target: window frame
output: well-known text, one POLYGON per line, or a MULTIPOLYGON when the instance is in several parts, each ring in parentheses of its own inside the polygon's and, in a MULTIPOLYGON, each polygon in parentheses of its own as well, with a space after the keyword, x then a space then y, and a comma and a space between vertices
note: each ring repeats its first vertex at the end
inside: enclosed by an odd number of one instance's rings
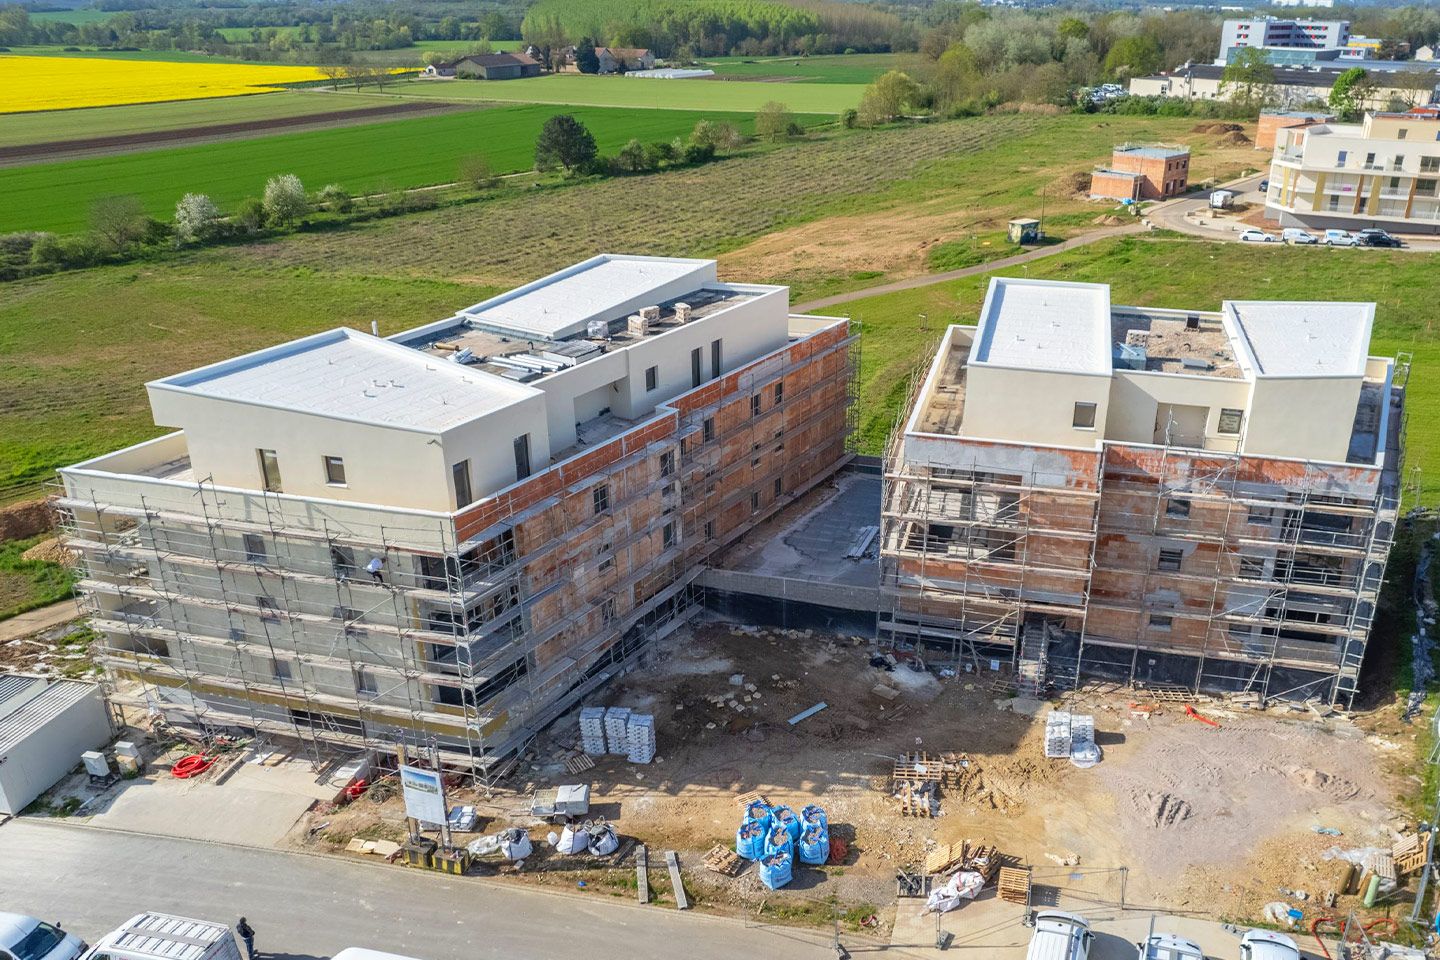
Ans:
POLYGON ((274 449, 257 448, 257 458, 261 476, 262 489, 267 492, 283 493, 283 485, 282 476, 278 461, 278 455, 274 449))
POLYGON ((347 476, 343 457, 331 455, 322 455, 322 467, 325 477, 326 484, 330 486, 344 487, 348 486, 347 476), (338 466, 338 480, 335 471, 338 466))
POLYGON ((704 382, 703 373, 704 351, 704 347, 696 347, 691 350, 691 359, 692 387, 699 387, 704 382))
POLYGON ((516 481, 524 480, 533 474, 532 454, 530 440, 530 434, 526 433, 514 438, 513 443, 516 471, 516 481))
POLYGON ((1244 417, 1244 408, 1226 408, 1222 407, 1217 418, 1217 426, 1216 431, 1218 435, 1237 436, 1242 432, 1244 417), (1227 421, 1233 423, 1233 429, 1227 429, 1227 421))
POLYGON ((592 487, 592 502, 593 514, 597 516, 604 514, 610 508, 610 503, 608 483, 600 483, 592 487))
POLYGON ((1096 429, 1096 422, 1098 414, 1098 404, 1094 402, 1082 401, 1075 401, 1073 406, 1072 419, 1072 429, 1092 431, 1096 429), (1082 422, 1087 418, 1083 415, 1088 412, 1088 423, 1082 422))
POLYGON ((1157 553, 1156 562, 1156 570, 1166 572, 1180 572, 1183 568, 1184 554, 1181 548, 1160 548, 1157 553))
POLYGON ((645 386, 646 392, 653 392, 658 389, 658 366, 651 366, 645 369, 645 386))
POLYGON ((473 490, 469 459, 467 458, 452 465, 452 479, 457 510, 462 509, 473 501, 473 490))
POLYGON ((242 533, 242 545, 247 563, 256 564, 264 564, 267 560, 268 556, 263 535, 256 533, 242 533), (251 546, 258 543, 258 547, 251 546))

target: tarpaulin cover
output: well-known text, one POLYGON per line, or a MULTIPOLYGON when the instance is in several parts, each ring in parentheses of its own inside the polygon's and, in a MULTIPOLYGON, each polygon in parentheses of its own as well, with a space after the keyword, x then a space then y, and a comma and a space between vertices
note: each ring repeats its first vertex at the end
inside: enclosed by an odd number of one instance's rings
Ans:
POLYGON ((807 829, 800 839, 798 846, 798 857, 802 863, 813 865, 825 864, 829 857, 829 839, 828 830, 818 825, 807 829))
POLYGON ((773 890, 784 886, 792 880, 792 858, 787 852, 778 852, 764 858, 760 863, 759 875, 762 883, 768 888, 773 890))
POLYGON ((765 855, 765 839, 768 827, 763 823, 752 818, 746 818, 737 830, 736 841, 736 850, 739 856, 748 860, 758 860, 765 855))

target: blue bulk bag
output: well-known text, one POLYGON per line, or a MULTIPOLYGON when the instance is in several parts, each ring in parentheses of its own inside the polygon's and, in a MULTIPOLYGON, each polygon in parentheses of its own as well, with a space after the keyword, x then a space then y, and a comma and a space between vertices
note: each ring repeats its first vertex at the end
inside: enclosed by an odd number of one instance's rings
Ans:
POLYGON ((802 825, 807 828, 817 825, 828 830, 828 818, 823 808, 815 804, 810 804, 803 808, 801 815, 802 825))
POLYGON ((776 825, 783 826, 793 841, 798 840, 802 831, 801 822, 790 807, 782 805, 772 808, 771 814, 772 818, 772 826, 776 825))
POLYGON ((776 852, 793 853, 793 841, 788 832, 780 824, 773 824, 765 836, 764 843, 764 855, 768 856, 776 852))
POLYGON ((767 831, 764 825, 750 818, 746 818, 737 830, 736 841, 736 851, 742 858, 753 861, 758 860, 765 854, 765 842, 767 831))
POLYGON ((761 823, 764 828, 768 829, 771 823, 771 809, 767 804, 757 801, 750 804, 747 809, 747 817, 761 823))
POLYGON ((792 863, 791 856, 785 852, 778 852, 767 857, 761 861, 759 873, 761 881, 768 888, 773 890, 784 886, 792 880, 792 863))
POLYGON ((829 855, 829 843, 828 830, 819 826, 807 828, 800 841, 798 847, 799 858, 803 863, 811 865, 821 865, 827 862, 829 855))

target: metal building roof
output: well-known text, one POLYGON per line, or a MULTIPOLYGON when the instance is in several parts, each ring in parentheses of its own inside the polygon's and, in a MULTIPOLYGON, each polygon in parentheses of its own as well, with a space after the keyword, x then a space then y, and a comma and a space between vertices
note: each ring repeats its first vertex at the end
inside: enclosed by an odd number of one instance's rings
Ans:
POLYGON ((10 699, 18 699, 23 693, 31 696, 16 708, 0 717, 0 756, 4 755, 74 704, 95 693, 98 688, 95 684, 78 681, 64 680, 47 681, 42 678, 6 676, 0 678, 0 710, 4 707, 6 690, 11 690, 10 699), (24 687, 10 681, 25 680, 24 687), (42 690, 34 691, 37 684, 43 686, 42 690))

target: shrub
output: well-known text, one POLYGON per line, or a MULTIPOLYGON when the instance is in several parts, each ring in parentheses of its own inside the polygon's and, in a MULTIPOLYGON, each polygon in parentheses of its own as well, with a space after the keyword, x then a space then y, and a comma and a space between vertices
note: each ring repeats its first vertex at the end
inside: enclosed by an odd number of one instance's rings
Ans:
POLYGON ((93 234, 86 234, 61 237, 45 234, 33 244, 31 251, 31 259, 34 264, 60 268, 69 268, 90 266, 99 262, 102 257, 101 243, 93 234))
POLYGON ((716 157, 716 151, 714 145, 693 143, 684 148, 683 161, 689 165, 697 165, 710 162, 716 157))
POLYGON ((710 120, 702 120, 697 122, 689 138, 692 144, 711 147, 714 151, 733 150, 743 144, 744 138, 735 125, 727 122, 710 120))
POLYGON ((326 209, 343 214, 351 212, 355 205, 352 196, 338 184, 328 184, 318 193, 318 200, 326 209))
POLYGON ((494 188, 498 182, 498 178, 486 157, 477 154, 464 157, 460 160, 458 170, 459 180, 472 186, 477 190, 484 191, 494 188))
POLYGON ((243 199, 238 206, 233 220, 242 230, 252 233, 257 232, 265 227, 267 220, 266 210, 262 200, 254 197, 243 199))
POLYGON ((131 195, 100 197, 91 207, 91 226, 97 237, 115 251, 141 240, 146 231, 146 217, 143 205, 138 197, 131 195))
POLYGON ((755 119, 755 130, 757 137, 768 140, 777 140, 790 135, 791 128, 796 125, 793 116, 785 104, 775 101, 770 101, 763 105, 757 112, 755 119))
POLYGON ((264 187, 263 206, 267 222, 289 227, 309 210, 309 203, 301 180, 293 174, 283 174, 269 179, 264 187))
POLYGON ((854 108, 848 108, 839 115, 839 120, 840 126, 844 129, 853 129, 857 126, 858 120, 858 111, 854 108))
POLYGON ((645 146, 636 139, 632 139, 616 154, 616 165, 622 172, 633 173, 643 172, 654 168, 651 158, 645 146))

